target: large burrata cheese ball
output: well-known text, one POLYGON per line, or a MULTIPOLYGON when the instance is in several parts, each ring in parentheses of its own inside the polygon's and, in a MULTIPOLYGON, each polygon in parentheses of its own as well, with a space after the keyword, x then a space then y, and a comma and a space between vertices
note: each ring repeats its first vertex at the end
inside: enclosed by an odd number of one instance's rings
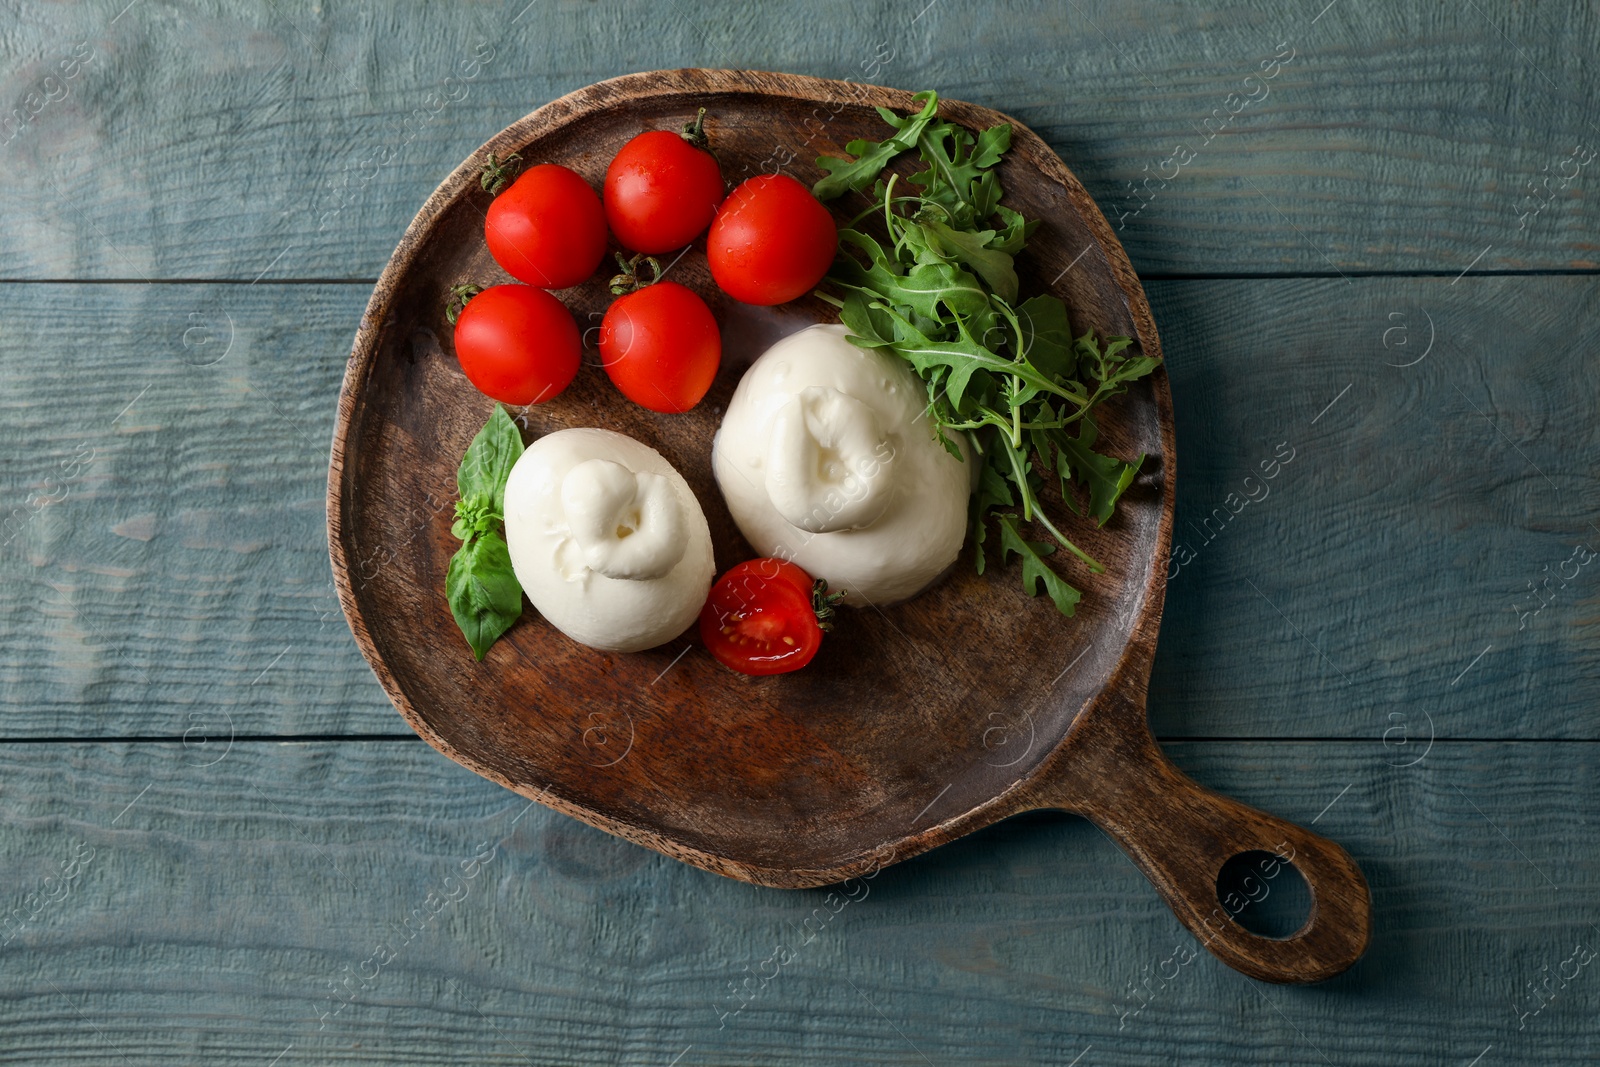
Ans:
POLYGON ((966 460, 954 458, 937 439, 927 408, 926 387, 909 366, 893 354, 855 346, 843 325, 820 323, 778 341, 754 362, 739 383, 714 442, 713 467, 717 483, 739 528, 758 553, 791 560, 857 606, 890 604, 918 594, 956 560, 965 537, 974 458, 964 435, 956 435, 966 460))

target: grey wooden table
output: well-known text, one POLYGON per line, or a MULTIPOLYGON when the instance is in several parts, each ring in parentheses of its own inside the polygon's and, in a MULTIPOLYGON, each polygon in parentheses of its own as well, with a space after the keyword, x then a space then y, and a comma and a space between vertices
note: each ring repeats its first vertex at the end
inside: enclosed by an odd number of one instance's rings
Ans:
POLYGON ((1596 1058, 1600 938, 1600 650, 1599 325, 1599 11, 1593 5, 1351 0, 900 2, 769 6, 569 0, 371 8, 293 0, 102 0, 80 7, 10 0, 0 28, 0 1063, 1078 1064, 1549 1064, 1596 1058), (1369 956, 1343 977, 1309 989, 1253 984, 1200 952, 1127 861, 1085 822, 1025 816, 881 874, 868 897, 811 924, 823 894, 756 889, 683 866, 526 803, 452 763, 408 734, 358 654, 330 589, 322 495, 338 379, 371 282, 426 193, 490 133, 559 94, 618 73, 675 66, 748 66, 927 88, 1010 111, 1047 137, 1094 193, 1147 283, 1169 359, 1178 416, 1179 532, 1150 712, 1168 751, 1195 778, 1344 842, 1371 878, 1377 927, 1369 956), (1245 483, 1262 461, 1287 455, 1272 481, 1245 483))

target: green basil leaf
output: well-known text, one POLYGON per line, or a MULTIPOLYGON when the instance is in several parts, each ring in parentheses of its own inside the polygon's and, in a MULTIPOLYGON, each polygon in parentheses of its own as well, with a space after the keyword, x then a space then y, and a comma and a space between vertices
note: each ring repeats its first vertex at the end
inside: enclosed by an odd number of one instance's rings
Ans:
POLYGON ((492 644, 520 617, 522 610, 522 591, 513 570, 506 541, 497 533, 479 534, 462 546, 451 559, 446 576, 446 594, 453 616, 477 659, 481 661, 492 644))
POLYGON ((455 506, 455 520, 452 525, 452 534, 460 540, 466 541, 477 535, 499 531, 504 516, 495 508, 485 492, 475 492, 468 498, 458 501, 455 506))
POLYGON ((458 495, 465 502, 480 494, 486 497, 493 511, 503 512, 504 488, 513 466, 524 450, 522 439, 515 423, 502 406, 496 404, 493 412, 484 426, 474 438, 462 458, 457 473, 458 495))

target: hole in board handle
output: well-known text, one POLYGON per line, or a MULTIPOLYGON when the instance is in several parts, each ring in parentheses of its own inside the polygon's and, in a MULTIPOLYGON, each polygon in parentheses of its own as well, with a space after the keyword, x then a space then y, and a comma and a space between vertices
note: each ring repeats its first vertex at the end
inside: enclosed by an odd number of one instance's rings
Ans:
POLYGON ((1303 876, 1291 862, 1267 851, 1251 850, 1234 855, 1222 866, 1217 879, 1217 896, 1225 911, 1243 927, 1258 936, 1280 940, 1294 936, 1305 926, 1310 914, 1311 900, 1310 890, 1303 876))

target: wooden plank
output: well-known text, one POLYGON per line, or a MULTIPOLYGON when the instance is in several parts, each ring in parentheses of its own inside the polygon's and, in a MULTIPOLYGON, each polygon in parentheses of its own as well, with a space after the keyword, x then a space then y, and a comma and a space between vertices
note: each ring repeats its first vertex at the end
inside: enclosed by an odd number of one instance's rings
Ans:
POLYGON ((1178 511, 1167 603, 1151 695, 1154 725, 1164 736, 1384 736, 1400 750, 1428 737, 1597 737, 1600 676, 1591 666, 1600 647, 1600 572, 1591 553, 1600 550, 1600 364, 1588 356, 1600 345, 1600 290, 1587 279, 1469 278, 1463 279, 1239 282, 1150 286, 1172 378, 1177 420, 1178 511))
MULTIPOLYGON (((230 0, 173 15, 157 6, 70 8, 22 0, 0 49, 5 70, 0 161, 8 192, 0 211, 0 278, 373 278, 433 186, 489 136, 540 104, 594 81, 632 71, 691 65, 774 69, 924 88, 1005 110, 1037 128, 1059 150, 1116 224, 1138 270, 1170 273, 1577 268, 1600 267, 1592 210, 1600 80, 1580 45, 1600 31, 1592 5, 1437 5, 1397 10, 1376 0, 1308 3, 1291 12, 1272 0, 1233 0, 1219 7, 1027 0, 997 8, 933 4, 890 8, 831 0, 804 13, 719 0, 693 6, 512 0, 490 6, 326 7, 301 0, 264 9, 230 0)), ((774 130, 774 150, 806 177, 812 150, 794 130, 774 130)))
POLYGON ((27 286, 3 289, 6 323, 0 364, 6 368, 1 464, 0 580, 0 728, 7 736, 181 735, 191 729, 250 734, 404 730, 355 647, 333 591, 327 555, 323 498, 335 400, 352 333, 367 294, 359 287, 27 286))
MULTIPOLYGON (((1588 1063, 1596 992, 1594 904, 1600 878, 1590 847, 1600 806, 1600 749, 1588 744, 1442 743, 1414 767, 1394 768, 1378 743, 1182 743, 1170 750, 1199 780, 1327 832, 1350 848, 1371 879, 1378 929, 1367 958, 1322 987, 1262 987, 1228 971, 1198 948, 1114 847, 1086 823, 1051 815, 1024 816, 856 884, 850 892, 763 890, 694 870, 525 803, 416 743, 301 744, 240 743, 214 756, 173 744, 7 746, 0 750, 0 941, 0 1057, 27 1063, 471 1063, 748 1064, 850 1063, 1107 1064, 1466 1064, 1491 1047, 1494 1063, 1588 1063)), ((1288 898, 1289 882, 1265 881, 1266 905, 1288 898)))
MULTIPOLYGON (((1593 278, 1468 278, 1164 282, 1148 287, 1170 362, 1178 420, 1178 542, 1151 694, 1153 723, 1163 736, 1387 737, 1398 748, 1434 737, 1600 737, 1600 630, 1594 623, 1600 568, 1578 565, 1577 545, 1600 551, 1595 465, 1600 366, 1583 356, 1600 344, 1600 286, 1593 278)), ((180 735, 189 729, 258 734, 404 731, 355 647, 330 592, 322 500, 335 397, 349 340, 367 295, 363 286, 280 286, 0 286, 0 365, 6 373, 0 424, 0 543, 0 737, 180 735)))

